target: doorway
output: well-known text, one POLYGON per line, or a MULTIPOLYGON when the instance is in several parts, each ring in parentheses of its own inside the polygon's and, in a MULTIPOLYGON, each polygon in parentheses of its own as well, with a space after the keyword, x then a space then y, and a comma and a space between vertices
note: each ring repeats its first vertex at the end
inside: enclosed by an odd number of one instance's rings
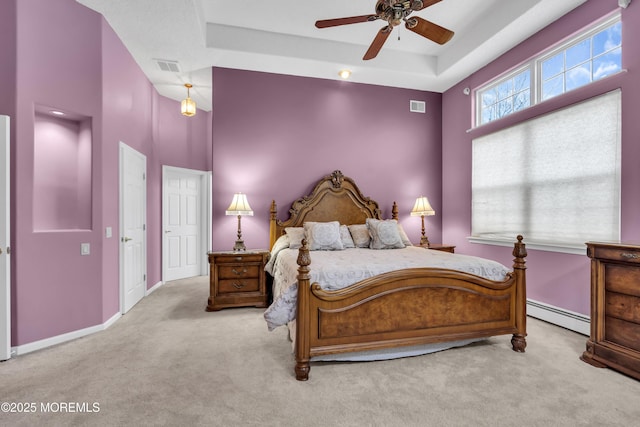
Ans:
POLYGON ((210 227, 211 219, 210 190, 211 172, 201 171, 167 166, 163 166, 162 218, 163 228, 162 242, 163 276, 163 282, 207 274, 207 251, 210 247, 210 227))
POLYGON ((120 306, 122 315, 127 312, 144 297, 147 287, 146 265, 147 267, 146 216, 146 156, 121 142, 119 150, 120 199, 120 306))

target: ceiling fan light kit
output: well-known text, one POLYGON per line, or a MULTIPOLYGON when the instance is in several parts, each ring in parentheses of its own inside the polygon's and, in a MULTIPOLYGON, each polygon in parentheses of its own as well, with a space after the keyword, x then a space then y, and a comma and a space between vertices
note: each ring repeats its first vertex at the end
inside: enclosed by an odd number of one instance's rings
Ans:
POLYGON ((419 11, 443 0, 377 0, 375 8, 376 13, 372 15, 364 15, 316 21, 316 28, 326 28, 344 25, 381 20, 386 21, 388 25, 380 29, 362 59, 367 60, 375 58, 383 46, 386 40, 394 28, 404 22, 407 29, 432 41, 442 45, 453 38, 454 32, 422 18, 416 16, 408 17, 412 12, 419 11))

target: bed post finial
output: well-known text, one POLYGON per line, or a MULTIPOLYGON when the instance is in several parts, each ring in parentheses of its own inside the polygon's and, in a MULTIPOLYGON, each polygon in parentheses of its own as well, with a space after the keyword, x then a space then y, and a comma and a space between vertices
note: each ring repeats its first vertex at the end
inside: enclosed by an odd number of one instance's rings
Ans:
POLYGON ((514 334, 511 340, 513 350, 517 352, 525 352, 526 344, 526 275, 525 277, 526 264, 525 259, 527 255, 526 245, 523 242, 523 236, 518 234, 512 254, 515 257, 513 267, 514 273, 516 276, 516 292, 518 292, 516 310, 516 326, 518 333, 514 334))
POLYGON ((276 241, 279 236, 277 236, 277 229, 276 225, 277 219, 277 206, 275 200, 272 200, 270 211, 270 227, 269 231, 270 235, 270 239, 269 250, 271 250, 276 241))
POLYGON ((396 201, 393 202, 392 211, 392 219, 394 219, 397 221, 399 217, 398 216, 399 210, 396 201))
POLYGON ((310 347, 309 334, 304 332, 308 331, 310 320, 310 311, 309 307, 310 301, 310 276, 309 274, 311 261, 306 239, 303 239, 298 255, 297 262, 299 266, 298 271, 298 294, 296 320, 296 337, 295 348, 296 364, 295 369, 296 379, 300 381, 304 381, 308 380, 310 368, 310 347))

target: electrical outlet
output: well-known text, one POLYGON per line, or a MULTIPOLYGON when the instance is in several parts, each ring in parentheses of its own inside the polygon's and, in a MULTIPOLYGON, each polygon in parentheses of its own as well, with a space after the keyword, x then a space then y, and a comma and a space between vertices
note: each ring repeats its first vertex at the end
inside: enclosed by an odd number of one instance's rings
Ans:
POLYGON ((81 243, 81 255, 89 255, 90 253, 90 244, 88 243, 81 243))

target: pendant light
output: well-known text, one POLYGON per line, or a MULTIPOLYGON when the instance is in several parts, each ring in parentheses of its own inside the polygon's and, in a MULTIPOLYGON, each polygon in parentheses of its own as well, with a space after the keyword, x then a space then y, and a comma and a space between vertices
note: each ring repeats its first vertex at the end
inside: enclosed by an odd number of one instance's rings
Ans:
POLYGON ((188 117, 194 116, 196 113, 196 104, 190 97, 190 88, 192 88, 192 84, 187 83, 184 85, 187 89, 187 98, 181 102, 181 113, 188 117))

